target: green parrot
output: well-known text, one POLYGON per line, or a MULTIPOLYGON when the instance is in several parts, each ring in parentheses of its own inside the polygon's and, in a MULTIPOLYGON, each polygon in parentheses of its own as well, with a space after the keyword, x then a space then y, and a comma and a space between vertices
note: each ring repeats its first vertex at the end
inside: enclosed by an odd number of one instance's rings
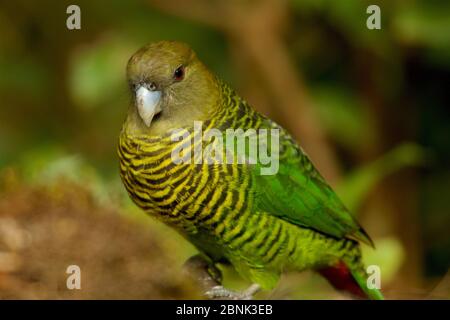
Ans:
MULTIPOLYGON (((362 298, 382 299, 381 291, 367 287, 367 274, 361 259, 360 242, 374 246, 370 238, 348 211, 302 150, 285 129, 256 111, 232 89, 212 73, 197 57, 193 50, 186 44, 173 41, 162 41, 147 45, 136 52, 130 59, 127 66, 127 78, 132 97, 127 116, 120 135, 118 150, 121 179, 132 200, 146 212, 172 227, 198 248, 202 256, 212 267, 221 262, 231 264, 241 276, 254 284, 253 288, 271 289, 276 285, 281 273, 290 271, 315 270, 328 279, 333 286, 362 298), (194 124, 199 122, 203 133, 214 128, 224 132, 229 129, 276 130, 278 135, 266 140, 279 165, 275 174, 261 174, 262 164, 254 161, 236 161, 250 154, 249 147, 234 149, 233 161, 198 161, 198 148, 205 150, 213 144, 217 147, 219 139, 198 139, 194 124), (182 156, 192 156, 190 161, 174 161, 174 149, 181 150, 182 156), (180 139, 174 139, 174 132, 188 132, 180 139), (274 148, 271 142, 279 142, 274 148)), ((218 286, 208 293, 224 297, 228 289, 218 286)), ((218 150, 226 143, 221 143, 218 150)))

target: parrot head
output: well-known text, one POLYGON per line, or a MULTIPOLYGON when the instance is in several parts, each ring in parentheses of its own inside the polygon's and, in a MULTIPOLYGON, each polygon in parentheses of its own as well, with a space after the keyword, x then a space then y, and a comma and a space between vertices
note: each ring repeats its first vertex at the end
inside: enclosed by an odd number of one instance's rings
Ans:
POLYGON ((128 119, 128 125, 142 132, 159 134, 168 130, 187 126, 195 121, 207 120, 214 111, 218 104, 219 90, 215 77, 197 57, 193 50, 184 43, 172 41, 162 41, 147 45, 136 52, 130 59, 127 66, 127 78, 132 96, 132 102, 128 119))

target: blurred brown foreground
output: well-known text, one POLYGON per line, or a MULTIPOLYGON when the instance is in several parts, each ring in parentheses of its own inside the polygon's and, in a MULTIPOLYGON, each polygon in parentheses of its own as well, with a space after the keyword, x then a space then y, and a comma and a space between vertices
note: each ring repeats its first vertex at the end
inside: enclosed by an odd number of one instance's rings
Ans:
POLYGON ((25 187, 16 183, 14 173, 9 172, 7 187, 4 177, 1 181, 4 191, 0 200, 0 299, 172 299, 197 298, 196 290, 188 280, 183 278, 179 265, 175 263, 173 257, 164 245, 164 241, 156 238, 151 229, 120 215, 112 209, 98 206, 87 191, 74 184, 62 181, 50 188, 25 187), (66 268, 74 263, 81 268, 81 290, 68 290, 66 286, 66 268))

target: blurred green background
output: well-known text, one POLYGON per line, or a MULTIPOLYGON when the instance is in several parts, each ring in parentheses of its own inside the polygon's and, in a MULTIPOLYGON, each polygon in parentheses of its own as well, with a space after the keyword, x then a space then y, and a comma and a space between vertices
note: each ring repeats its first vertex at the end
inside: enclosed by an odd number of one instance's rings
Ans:
MULTIPOLYGON (((196 250, 175 232, 147 217, 130 202, 120 182, 115 147, 130 97, 126 87, 125 68, 128 58, 145 43, 160 40, 179 40, 187 42, 211 69, 232 86, 255 107, 289 129, 375 241, 378 250, 364 249, 366 263, 381 265, 382 287, 388 298, 450 298, 450 165, 450 112, 448 94, 450 79, 450 1, 280 0, 210 0, 50 1, 30 1, 18 0, 0 3, 0 298, 199 298, 198 288, 181 273, 181 264, 196 250), (79 264, 83 273, 82 291, 65 289, 65 268, 70 264, 79 264), (381 30, 368 30, 366 7, 375 3, 381 7, 381 30), (81 7, 81 30, 68 30, 66 9, 71 3, 81 7)), ((276 291, 259 296, 273 298, 343 298, 315 273, 285 275, 276 291)), ((247 286, 232 270, 225 269, 226 285, 237 289, 247 286)))

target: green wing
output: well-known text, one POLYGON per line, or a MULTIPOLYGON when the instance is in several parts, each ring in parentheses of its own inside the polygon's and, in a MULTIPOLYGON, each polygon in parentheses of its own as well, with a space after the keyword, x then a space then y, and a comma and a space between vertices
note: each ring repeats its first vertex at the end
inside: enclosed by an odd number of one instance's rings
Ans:
POLYGON ((347 238, 359 240, 373 246, 373 242, 345 207, 337 196, 315 168, 307 156, 298 146, 295 142, 282 128, 272 123, 280 130, 279 172, 273 175, 261 175, 260 165, 251 166, 254 185, 256 209, 276 216, 297 225, 313 229, 336 238, 347 238))

